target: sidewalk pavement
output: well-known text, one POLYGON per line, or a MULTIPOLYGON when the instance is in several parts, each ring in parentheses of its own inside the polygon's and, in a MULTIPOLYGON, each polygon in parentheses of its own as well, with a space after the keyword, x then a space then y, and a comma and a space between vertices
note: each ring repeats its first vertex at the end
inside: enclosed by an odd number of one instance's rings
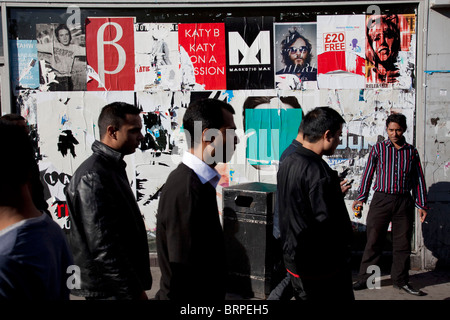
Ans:
MULTIPOLYGON (((442 300, 450 300, 450 274, 449 270, 419 271, 410 270, 410 283, 414 288, 423 290, 428 295, 419 297, 411 295, 398 289, 393 288, 391 279, 389 275, 382 275, 381 278, 380 289, 367 289, 355 292, 355 300, 442 300)), ((155 266, 151 266, 151 271, 153 278, 152 290, 147 291, 148 298, 153 300, 159 288, 160 279, 161 275, 159 267, 155 266)), ((228 294, 225 300, 261 300, 256 298, 248 299, 244 299, 238 295, 228 294)), ((71 296, 71 300, 83 300, 83 298, 71 296)), ((356 270, 354 273, 354 281, 356 281, 356 270)))

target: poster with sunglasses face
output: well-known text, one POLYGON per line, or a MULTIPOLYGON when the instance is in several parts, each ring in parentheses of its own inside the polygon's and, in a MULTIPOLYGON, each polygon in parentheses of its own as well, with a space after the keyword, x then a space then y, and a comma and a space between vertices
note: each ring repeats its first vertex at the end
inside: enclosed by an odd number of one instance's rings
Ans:
POLYGON ((292 90, 301 89, 316 88, 317 67, 316 44, 316 22, 305 23, 274 23, 274 30, 275 39, 274 43, 276 80, 276 87, 279 89, 288 89, 292 90))

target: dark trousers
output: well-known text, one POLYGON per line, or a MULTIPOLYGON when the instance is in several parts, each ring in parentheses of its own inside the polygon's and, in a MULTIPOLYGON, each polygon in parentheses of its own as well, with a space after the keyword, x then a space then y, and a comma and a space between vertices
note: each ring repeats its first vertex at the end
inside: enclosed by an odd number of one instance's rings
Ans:
POLYGON ((375 192, 368 212, 367 221, 367 241, 360 267, 360 278, 368 278, 367 270, 369 266, 378 264, 381 257, 383 245, 386 238, 389 223, 392 222, 393 260, 391 270, 391 279, 395 285, 402 286, 408 283, 409 279, 411 244, 414 216, 414 202, 410 194, 397 195, 393 195, 375 192))
MULTIPOLYGON (((284 255, 284 259, 288 273, 289 271, 294 296, 296 300, 300 300, 321 301, 325 300, 334 301, 336 300, 349 301, 355 300, 352 283, 352 273, 350 265, 341 256, 336 259, 330 259, 329 262, 319 266, 317 272, 307 272, 307 274, 299 275, 291 271, 298 270, 288 255, 284 255), (334 270, 327 270, 328 266, 333 266, 334 270), (336 261, 341 261, 342 263, 337 264, 336 261)), ((305 265, 309 265, 308 269, 312 270, 311 266, 315 263, 307 258, 305 265)))
POLYGON ((271 292, 267 299, 268 300, 290 300, 294 296, 293 289, 291 283, 289 274, 286 270, 284 263, 282 246, 281 239, 274 237, 273 241, 274 245, 273 256, 274 266, 271 277, 271 292))

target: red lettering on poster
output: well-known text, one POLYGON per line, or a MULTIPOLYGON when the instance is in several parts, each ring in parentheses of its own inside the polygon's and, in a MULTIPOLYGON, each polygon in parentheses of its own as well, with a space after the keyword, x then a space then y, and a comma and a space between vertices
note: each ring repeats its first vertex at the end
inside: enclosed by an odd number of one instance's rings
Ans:
POLYGON ((57 214, 58 218, 66 217, 70 216, 69 215, 67 204, 58 204, 57 207, 57 214))
POLYGON ((325 33, 323 34, 324 42, 324 52, 331 51, 345 51, 346 47, 345 42, 345 33, 343 32, 334 32, 332 33, 325 33))
POLYGON ((200 23, 196 24, 178 24, 180 52, 184 49, 187 53, 194 68, 193 72, 195 77, 195 82, 204 87, 205 90, 217 90, 226 89, 226 59, 225 36, 225 28, 224 23, 200 23))
POLYGON ((115 91, 134 90, 135 77, 134 60, 134 18, 130 17, 120 18, 86 18, 86 55, 88 67, 87 76, 88 74, 87 91, 115 91))

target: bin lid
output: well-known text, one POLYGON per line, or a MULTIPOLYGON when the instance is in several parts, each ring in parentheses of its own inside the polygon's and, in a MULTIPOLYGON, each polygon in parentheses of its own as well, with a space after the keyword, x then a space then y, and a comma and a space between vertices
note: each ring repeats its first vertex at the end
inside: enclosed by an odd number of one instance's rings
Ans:
POLYGON ((276 192, 277 188, 276 184, 265 183, 259 182, 253 182, 249 183, 245 183, 227 187, 226 187, 222 189, 231 190, 243 190, 255 192, 261 192, 265 193, 270 192, 276 192))

